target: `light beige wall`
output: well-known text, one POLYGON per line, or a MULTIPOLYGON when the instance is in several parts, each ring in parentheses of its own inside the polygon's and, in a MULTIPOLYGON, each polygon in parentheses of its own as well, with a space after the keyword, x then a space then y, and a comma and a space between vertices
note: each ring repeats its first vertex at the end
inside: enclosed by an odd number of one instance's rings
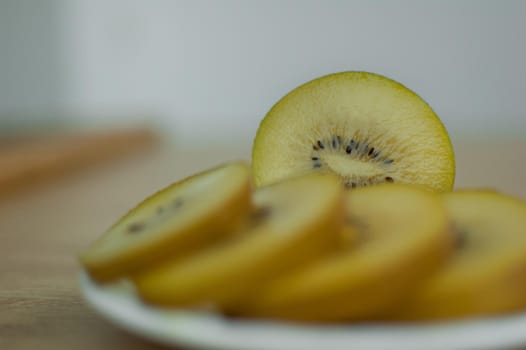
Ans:
MULTIPOLYGON (((422 95, 434 108, 454 134, 495 134, 520 136, 526 134, 526 115, 524 111, 526 63, 526 2, 510 0, 419 1, 415 0, 382 1, 290 0, 248 1, 234 0, 61 0, 60 15, 60 57, 56 57, 53 38, 48 38, 50 47, 42 43, 39 34, 22 34, 34 41, 33 52, 42 52, 51 60, 62 61, 60 74, 66 77, 59 85, 61 99, 58 103, 84 123, 106 122, 109 115, 124 120, 151 113, 168 130, 173 130, 180 140, 191 142, 200 137, 210 141, 249 140, 263 115, 279 97, 295 86, 316 76, 340 70, 365 70, 379 72, 401 81, 422 95)), ((53 69, 44 68, 25 76, 32 76, 38 91, 44 93, 42 86, 54 86, 53 69)))

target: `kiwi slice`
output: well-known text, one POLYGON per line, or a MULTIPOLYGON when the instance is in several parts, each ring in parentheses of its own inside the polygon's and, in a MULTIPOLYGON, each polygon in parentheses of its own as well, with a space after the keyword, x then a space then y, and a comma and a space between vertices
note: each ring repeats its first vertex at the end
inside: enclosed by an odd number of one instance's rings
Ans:
POLYGON ((399 183, 420 184, 439 191, 449 190, 453 187, 455 168, 453 150, 446 130, 437 116, 425 101, 401 84, 380 75, 363 72, 343 72, 315 79, 293 90, 272 107, 260 125, 253 146, 253 172, 256 186, 269 184, 292 175, 313 171, 338 174, 347 188, 353 188, 383 183, 399 183))
POLYGON ((80 256, 81 262, 93 278, 99 281, 108 281, 131 274, 167 256, 178 256, 207 242, 215 240, 229 233, 251 209, 251 197, 250 172, 247 164, 239 162, 223 165, 198 174, 170 186, 149 197, 123 217, 85 251, 80 256))
POLYGON ((344 214, 342 203, 343 195, 339 181, 336 177, 311 174, 304 177, 290 179, 284 182, 261 188, 254 193, 253 200, 256 208, 237 235, 181 260, 160 265, 135 277, 137 288, 143 299, 152 303, 171 306, 230 305, 271 279, 328 252, 337 247, 344 214))
POLYGON ((419 282, 443 263, 451 249, 453 239, 447 234, 448 226, 447 215, 438 195, 410 186, 397 184, 369 187, 347 193, 347 223, 358 236, 351 245, 343 245, 341 251, 308 265, 296 272, 286 275, 254 294, 252 299, 236 311, 243 315, 305 321, 325 322, 347 320, 361 320, 375 318, 393 308, 419 282))
POLYGON ((526 203, 508 196, 491 191, 461 191, 444 195, 444 200, 451 217, 453 232, 456 237, 456 246, 453 254, 447 264, 429 279, 411 298, 411 302, 403 307, 401 314, 405 319, 441 319, 498 314, 526 308, 526 281, 524 277, 526 272, 526 203))

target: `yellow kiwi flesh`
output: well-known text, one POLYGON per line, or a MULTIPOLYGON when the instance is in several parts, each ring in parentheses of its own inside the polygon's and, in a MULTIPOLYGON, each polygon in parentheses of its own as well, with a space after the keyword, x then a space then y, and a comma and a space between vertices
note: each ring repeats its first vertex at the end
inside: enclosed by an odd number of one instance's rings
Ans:
POLYGON ((396 306, 417 283, 441 266, 451 249, 452 240, 448 232, 447 216, 439 197, 431 192, 405 185, 392 184, 370 187, 347 192, 346 201, 348 221, 351 231, 358 232, 358 237, 353 237, 351 245, 343 244, 341 250, 325 258, 307 265, 297 272, 289 274, 267 286, 262 286, 256 294, 236 311, 242 315, 317 322, 372 319, 379 316, 396 306))
POLYGON ((510 312, 526 308, 526 203, 511 197, 491 191, 460 191, 444 195, 444 202, 450 214, 457 243, 453 254, 446 265, 429 279, 411 298, 409 303, 400 310, 400 318, 415 320, 436 319, 444 319, 479 316, 510 312))
POLYGON ((255 211, 252 216, 248 217, 240 232, 228 239, 180 261, 168 262, 155 267, 135 277, 135 281, 139 293, 144 300, 156 304, 172 306, 191 306, 215 304, 220 307, 237 303, 244 296, 251 293, 252 289, 294 268, 336 249, 344 213, 342 205, 343 193, 339 181, 336 177, 312 174, 258 189, 253 196, 255 211))
POLYGON ((427 103, 413 92, 397 82, 377 74, 362 72, 342 72, 315 79, 293 90, 273 106, 260 125, 254 142, 252 154, 254 179, 257 186, 273 183, 289 176, 311 172, 336 173, 347 187, 354 188, 388 182, 422 185, 437 191, 450 191, 454 183, 455 167, 452 146, 446 130, 440 120, 427 103))
POLYGON ((224 165, 198 174, 176 183, 158 192, 145 200, 123 217, 87 249, 80 255, 80 261, 94 279, 105 282, 128 276, 164 258, 183 255, 199 247, 229 234, 251 210, 251 197, 250 172, 247 164, 239 162, 224 165))

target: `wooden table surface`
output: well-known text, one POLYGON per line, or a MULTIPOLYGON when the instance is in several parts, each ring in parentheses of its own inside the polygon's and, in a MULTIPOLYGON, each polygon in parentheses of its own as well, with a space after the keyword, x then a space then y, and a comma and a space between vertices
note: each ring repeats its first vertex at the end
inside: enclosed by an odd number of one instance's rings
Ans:
MULTIPOLYGON (((249 146, 197 151, 171 151, 167 147, 122 160, 48 183, 28 188, 0 199, 0 350, 39 349, 162 349, 160 347, 117 329, 95 314, 81 299, 77 283, 78 265, 74 255, 100 234, 115 220, 134 204, 150 193, 175 180, 209 166, 228 160, 249 159, 249 146)), ((488 187, 511 193, 526 199, 526 167, 523 150, 526 146, 526 140, 492 143, 491 147, 485 142, 473 142, 456 145, 457 161, 457 187, 488 187)))

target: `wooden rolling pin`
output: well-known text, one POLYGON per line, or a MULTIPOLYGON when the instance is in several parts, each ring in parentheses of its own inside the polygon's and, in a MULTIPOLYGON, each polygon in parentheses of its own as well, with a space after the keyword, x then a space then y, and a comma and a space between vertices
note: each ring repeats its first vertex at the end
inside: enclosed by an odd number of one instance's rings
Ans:
POLYGON ((99 132, 92 132, 75 133, 64 135, 56 135, 26 139, 16 142, 9 142, 0 146, 0 194, 4 194, 29 184, 60 176, 68 172, 133 153, 153 147, 157 142, 157 135, 149 128, 134 129, 99 132))

